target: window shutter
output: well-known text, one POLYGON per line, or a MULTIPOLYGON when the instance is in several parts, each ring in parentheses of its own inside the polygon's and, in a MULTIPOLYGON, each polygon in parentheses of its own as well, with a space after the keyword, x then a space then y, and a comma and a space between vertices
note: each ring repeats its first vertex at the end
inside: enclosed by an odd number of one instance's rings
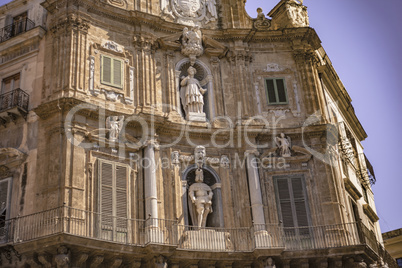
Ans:
POLYGON ((274 80, 272 79, 267 79, 266 81, 268 97, 268 102, 271 103, 276 103, 277 101, 275 91, 274 80))
POLYGON ((297 221, 297 226, 299 227, 304 226, 309 226, 308 219, 307 211, 306 207, 306 203, 303 186, 301 178, 292 178, 291 180, 292 184, 293 196, 294 199, 295 213, 297 221))
POLYGON ((100 210, 102 218, 102 225, 106 225, 111 226, 113 223, 113 171, 113 167, 111 163, 101 162, 101 210, 100 210))
POLYGON ((8 207, 8 197, 9 191, 8 193, 9 184, 9 180, 7 179, 5 180, 0 181, 0 215, 3 215, 7 209, 8 207))
POLYGON ((125 220, 127 217, 128 204, 127 199, 127 167, 123 166, 116 165, 116 216, 118 217, 117 222, 117 227, 124 228, 128 227, 127 226, 127 221, 125 220))
POLYGON ((113 84, 116 86, 121 87, 122 83, 122 62, 120 60, 114 59, 113 60, 113 84))
POLYGON ((111 58, 106 56, 102 56, 102 82, 109 83, 109 84, 112 83, 112 60, 111 58))
POLYGON ((287 101, 286 94, 285 90, 284 81, 283 79, 277 79, 275 80, 276 82, 277 90, 279 102, 282 103, 286 103, 287 101))
POLYGON ((279 198, 279 202, 281 213, 284 228, 285 227, 294 227, 294 220, 292 211, 290 195, 288 183, 288 181, 285 177, 285 179, 278 179, 277 182, 277 186, 279 198))

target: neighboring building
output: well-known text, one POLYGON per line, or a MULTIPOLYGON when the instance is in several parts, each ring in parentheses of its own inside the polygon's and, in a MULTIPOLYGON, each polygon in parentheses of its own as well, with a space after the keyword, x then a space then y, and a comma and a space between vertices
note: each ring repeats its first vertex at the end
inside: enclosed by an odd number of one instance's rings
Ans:
POLYGON ((0 97, 0 213, 0 258, 2 267, 282 267, 387 267, 397 267, 384 249, 371 186, 375 181, 373 170, 364 153, 361 143, 367 136, 354 112, 350 98, 332 66, 314 29, 309 27, 307 8, 295 0, 281 0, 266 17, 259 8, 257 19, 250 18, 244 10, 244 0, 169 1, 165 0, 62 0, 30 1, 16 0, 0 8, 2 32, 0 45, 2 90, 0 97))
POLYGON ((390 231, 382 234, 383 239, 385 248, 394 259, 396 259, 397 263, 399 267, 402 267, 402 228, 396 230, 390 231))

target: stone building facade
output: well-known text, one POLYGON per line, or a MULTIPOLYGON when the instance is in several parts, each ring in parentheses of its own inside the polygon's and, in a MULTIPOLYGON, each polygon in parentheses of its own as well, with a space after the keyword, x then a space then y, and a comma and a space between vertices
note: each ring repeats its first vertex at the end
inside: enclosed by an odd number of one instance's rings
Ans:
POLYGON ((375 179, 373 170, 365 156, 360 142, 367 137, 351 106, 351 100, 335 71, 315 31, 309 25, 307 10, 302 1, 281 0, 267 16, 259 8, 255 19, 248 16, 242 0, 72 0, 15 0, 0 8, 0 23, 2 38, 0 43, 2 91, 0 97, 0 213, 0 255, 2 267, 347 267, 394 267, 383 247, 371 186, 375 179))

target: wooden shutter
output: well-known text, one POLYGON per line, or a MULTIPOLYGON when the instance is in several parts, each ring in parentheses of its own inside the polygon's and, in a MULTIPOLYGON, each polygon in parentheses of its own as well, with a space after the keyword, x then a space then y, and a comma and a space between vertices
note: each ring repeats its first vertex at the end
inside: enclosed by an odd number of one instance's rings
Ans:
POLYGON ((102 82, 105 83, 111 84, 112 82, 112 60, 111 58, 106 56, 102 56, 102 82))
POLYGON ((116 87, 121 87, 122 85, 122 64, 121 60, 113 59, 113 85, 118 86, 116 87))
POLYGON ((295 227, 291 204, 291 200, 287 178, 283 178, 285 179, 278 179, 277 182, 277 186, 279 201, 281 217, 284 227, 295 227))
POLYGON ((3 216, 3 215, 6 216, 6 211, 8 207, 9 193, 9 185, 10 181, 9 179, 5 179, 5 180, 0 181, 0 215, 3 216))
POLYGON ((301 177, 285 177, 283 178, 275 178, 276 182, 277 192, 277 199, 279 202, 279 208, 280 218, 282 219, 284 227, 296 227, 309 226, 309 218, 307 206, 307 201, 305 195, 305 191, 302 179, 301 177))
POLYGON ((285 90, 284 79, 277 79, 275 80, 276 84, 278 98, 278 102, 281 103, 286 103, 287 101, 286 92, 285 90))
POLYGON ((127 167, 123 166, 116 165, 116 216, 118 217, 117 222, 117 227, 124 228, 128 227, 127 226, 127 221, 125 220, 127 217, 128 206, 127 193, 127 167))
POLYGON ((102 222, 101 220, 102 226, 113 226, 113 164, 105 162, 100 162, 101 168, 100 167, 101 183, 101 190, 100 188, 101 196, 100 195, 101 203, 101 210, 100 208, 102 222))
POLYGON ((267 79, 266 82, 268 98, 268 102, 271 103, 276 103, 277 101, 275 91, 274 80, 272 79, 267 79))

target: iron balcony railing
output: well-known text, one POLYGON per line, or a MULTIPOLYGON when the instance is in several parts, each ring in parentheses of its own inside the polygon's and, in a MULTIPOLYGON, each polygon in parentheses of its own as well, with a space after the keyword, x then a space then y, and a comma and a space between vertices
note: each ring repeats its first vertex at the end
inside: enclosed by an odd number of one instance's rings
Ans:
POLYGON ((349 223, 326 226, 312 226, 297 228, 283 228, 278 225, 255 225, 250 228, 200 228, 192 226, 184 226, 173 220, 155 219, 140 220, 115 217, 64 206, 30 215, 11 219, 0 223, 0 244, 9 243, 20 243, 58 234, 65 234, 135 246, 145 246, 149 244, 156 244, 173 246, 179 249, 216 252, 251 252, 256 249, 270 249, 281 248, 289 251, 333 248, 360 245, 366 245, 378 252, 378 244, 374 234, 363 225, 359 223, 349 223))
POLYGON ((16 107, 21 109, 25 112, 28 112, 29 99, 29 95, 24 91, 18 88, 6 93, 0 95, 0 112, 8 110, 16 107))
POLYGON ((5 26, 5 27, 0 29, 0 43, 5 41, 11 38, 28 31, 34 28, 35 27, 35 23, 27 18, 19 20, 18 20, 9 25, 5 26))

